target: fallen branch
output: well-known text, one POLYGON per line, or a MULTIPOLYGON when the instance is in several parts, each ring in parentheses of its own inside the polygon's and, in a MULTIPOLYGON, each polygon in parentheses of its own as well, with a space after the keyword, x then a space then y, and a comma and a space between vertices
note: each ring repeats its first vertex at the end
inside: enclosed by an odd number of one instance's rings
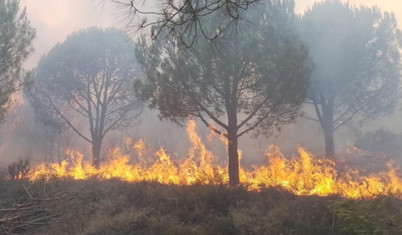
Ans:
POLYGON ((29 191, 28 190, 25 185, 22 185, 23 188, 26 192, 32 201, 33 198, 29 191))
POLYGON ((6 206, 2 205, 3 209, 0 209, 0 234, 18 234, 30 231, 30 232, 37 228, 54 222, 58 222, 56 218, 60 216, 60 214, 55 212, 55 208, 66 200, 66 195, 57 195, 53 198, 46 195, 37 198, 33 196, 26 186, 23 185, 22 187, 28 196, 27 203, 16 203, 12 204, 8 207, 4 208, 6 206))
POLYGON ((21 218, 21 214, 16 214, 16 215, 4 218, 0 218, 0 224, 6 223, 9 222, 20 219, 21 218))

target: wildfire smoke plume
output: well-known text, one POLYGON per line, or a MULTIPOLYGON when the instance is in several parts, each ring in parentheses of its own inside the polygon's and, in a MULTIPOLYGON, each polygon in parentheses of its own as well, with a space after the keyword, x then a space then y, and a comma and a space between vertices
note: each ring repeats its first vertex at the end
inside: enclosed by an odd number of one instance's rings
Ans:
MULTIPOLYGON (((156 152, 157 160, 147 167, 143 156, 144 148, 144 141, 135 142, 127 141, 137 153, 138 161, 134 163, 131 157, 122 153, 120 149, 114 149, 111 154, 112 158, 97 169, 88 162, 83 161, 83 155, 73 150, 67 150, 70 160, 65 160, 60 163, 36 165, 29 176, 32 181, 48 177, 81 179, 96 178, 101 180, 114 178, 130 182, 153 181, 165 184, 185 185, 200 184, 218 185, 228 183, 228 173, 224 163, 217 164, 213 154, 208 151, 195 131, 195 122, 189 121, 187 128, 187 132, 192 145, 188 152, 188 157, 182 161, 173 161, 162 147, 156 152)), ((380 195, 392 195, 402 200, 402 180, 398 173, 398 169, 391 164, 387 164, 388 170, 362 177, 357 170, 350 169, 340 172, 335 169, 335 164, 332 160, 315 158, 302 147, 297 148, 299 155, 290 159, 285 157, 276 146, 269 146, 266 151, 266 155, 269 164, 256 167, 252 170, 240 169, 240 180, 245 188, 252 191, 256 191, 269 187, 279 187, 298 195, 316 195, 320 196, 337 195, 347 198, 359 199, 376 197, 380 195)))

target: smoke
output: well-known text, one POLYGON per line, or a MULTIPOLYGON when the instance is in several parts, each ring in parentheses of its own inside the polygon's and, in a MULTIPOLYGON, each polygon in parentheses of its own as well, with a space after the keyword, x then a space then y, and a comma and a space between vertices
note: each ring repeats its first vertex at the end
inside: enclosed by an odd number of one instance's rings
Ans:
MULTIPOLYGON (((97 1, 45 0, 25 0, 21 3, 27 7, 27 13, 32 25, 37 29, 37 38, 34 42, 35 52, 26 63, 26 68, 33 68, 37 65, 39 58, 57 43, 62 41, 71 33, 80 29, 95 26, 105 27, 114 26, 121 28, 121 10, 109 1, 103 1, 105 5, 98 5, 97 1)), ((0 164, 4 165, 20 158, 31 158, 35 161, 57 161, 64 157, 65 148, 72 147, 89 156, 90 152, 87 143, 83 142, 72 133, 59 134, 36 121, 29 103, 25 101, 22 95, 18 94, 5 122, 0 127, 0 164)), ((239 147, 243 152, 243 163, 249 165, 265 161, 264 152, 269 145, 278 145, 284 153, 294 153, 297 146, 304 146, 310 151, 319 155, 324 153, 323 134, 318 123, 300 117, 296 119, 295 123, 285 126, 281 131, 268 138, 261 136, 255 139, 249 135, 241 137, 239 141, 239 147)), ((112 133, 105 141, 103 153, 114 146, 124 148, 125 137, 129 137, 137 140, 142 139, 153 149, 164 147, 172 156, 186 156, 189 144, 185 129, 171 122, 158 120, 157 112, 146 109, 142 115, 140 123, 132 128, 119 132, 112 133)), ((368 122, 363 126, 352 128, 346 127, 337 132, 335 137, 337 150, 342 152, 349 146, 354 144, 357 134, 385 127, 398 134, 402 132, 401 113, 398 112, 391 116, 383 119, 368 122)), ((392 11, 398 20, 400 29, 402 24, 402 4, 397 0, 382 1, 378 0, 353 0, 349 3, 355 5, 363 4, 368 6, 377 5, 383 11, 392 11)), ((197 130, 207 147, 224 160, 227 156, 225 146, 218 137, 208 140, 210 132, 202 123, 198 123, 197 130)), ((302 14, 308 6, 312 5, 316 1, 310 0, 296 0, 296 12, 302 14)), ((308 114, 314 111, 305 106, 304 112, 308 114)))

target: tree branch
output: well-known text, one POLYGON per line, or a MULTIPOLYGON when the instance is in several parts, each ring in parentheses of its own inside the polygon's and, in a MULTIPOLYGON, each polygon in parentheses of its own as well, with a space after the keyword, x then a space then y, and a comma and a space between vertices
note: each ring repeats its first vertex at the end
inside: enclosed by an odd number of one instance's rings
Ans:
POLYGON ((228 136, 227 134, 222 132, 211 125, 207 122, 201 114, 200 112, 198 116, 198 118, 199 116, 201 120, 207 127, 207 128, 213 131, 219 135, 222 135, 226 137, 228 136))
POLYGON ((53 101, 49 96, 46 96, 49 101, 51 104, 53 108, 56 112, 56 113, 60 115, 60 116, 68 125, 69 126, 80 136, 85 140, 89 142, 89 143, 93 143, 91 142, 93 141, 83 135, 80 131, 76 128, 74 126, 64 115, 58 108, 53 101))

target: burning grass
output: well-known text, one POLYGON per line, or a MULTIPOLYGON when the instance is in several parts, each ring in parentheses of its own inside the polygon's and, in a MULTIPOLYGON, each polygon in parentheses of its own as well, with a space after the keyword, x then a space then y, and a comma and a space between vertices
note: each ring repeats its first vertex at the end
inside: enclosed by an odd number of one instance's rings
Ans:
MULTIPOLYGON (((402 199, 402 180, 396 167, 391 163, 387 164, 387 170, 369 174, 362 174, 358 170, 345 167, 342 171, 338 171, 333 160, 316 158, 304 148, 298 148, 298 156, 287 158, 281 153, 278 147, 272 146, 266 149, 267 165, 257 166, 250 170, 240 168, 240 180, 244 188, 250 191, 259 191, 270 187, 281 188, 297 195, 316 195, 321 196, 338 195, 342 197, 355 199, 374 198, 383 195, 393 196, 402 199)), ((163 148, 156 152, 157 161, 148 164, 143 155, 144 145, 143 141, 131 143, 131 147, 136 153, 135 157, 122 153, 118 148, 112 151, 110 160, 98 168, 94 168, 90 163, 84 162, 81 154, 72 150, 67 151, 70 159, 57 164, 44 164, 34 167, 29 177, 31 181, 52 177, 61 178, 84 179, 95 178, 103 180, 108 179, 117 179, 133 183, 145 181, 150 182, 156 182, 169 185, 180 185, 187 186, 196 184, 207 185, 219 185, 228 183, 228 174, 225 164, 220 165, 216 163, 215 158, 212 153, 208 151, 195 131, 195 122, 189 122, 187 129, 188 135, 192 144, 187 158, 180 162, 172 160, 163 148)))
MULTIPOLYGON (((83 160, 83 156, 75 151, 69 151, 70 159, 57 164, 43 164, 32 168, 26 180, 0 180, 0 234, 17 234, 21 233, 38 234, 402 234, 402 181, 397 168, 390 163, 386 164, 388 169, 375 173, 362 172, 344 165, 340 167, 329 159, 315 158, 303 148, 299 148, 299 155, 288 159, 274 146, 267 149, 268 164, 250 169, 240 168, 241 187, 233 188, 227 186, 228 178, 226 166, 217 164, 214 156, 209 152, 196 134, 194 123, 190 122, 187 129, 192 146, 186 159, 176 162, 162 149, 156 152, 157 161, 150 163, 144 156, 145 145, 143 141, 133 143, 128 141, 135 155, 124 154, 118 149, 112 151, 110 160, 98 168, 94 168, 83 160)), ((26 170, 23 163, 12 168, 15 178, 20 178, 19 169, 26 170)))
POLYGON ((54 179, 47 181, 0 181, 0 188, 0 229, 1 234, 13 233, 46 234, 402 234, 402 201, 388 196, 381 196, 376 199, 364 200, 345 199, 337 196, 326 197, 310 196, 298 196, 288 192, 272 188, 251 192, 242 187, 232 188, 225 186, 198 185, 184 186, 145 182, 131 183, 118 180, 67 180, 54 179), (10 218, 10 212, 3 209, 10 209, 20 217, 16 220, 4 220, 10 218), (41 219, 36 224, 35 219, 41 219))

